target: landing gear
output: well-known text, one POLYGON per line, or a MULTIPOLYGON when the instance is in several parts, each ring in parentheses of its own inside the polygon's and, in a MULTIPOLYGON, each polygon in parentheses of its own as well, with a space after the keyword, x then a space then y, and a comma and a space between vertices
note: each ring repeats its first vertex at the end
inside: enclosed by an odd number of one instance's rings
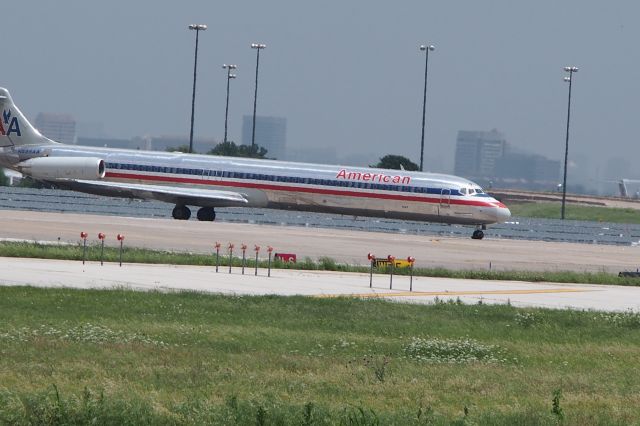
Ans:
POLYGON ((473 233, 471 238, 474 239, 483 239, 484 235, 483 231, 481 230, 475 230, 473 233))
MULTIPOLYGON (((172 213, 173 218, 179 220, 188 220, 191 216, 191 210, 187 206, 183 205, 176 205, 172 213)), ((215 212, 213 207, 203 207, 197 210, 197 219, 200 221, 214 221, 216 216, 215 212)))
POLYGON ((214 221, 216 217, 216 215, 213 207, 201 207, 197 212, 197 217, 199 221, 214 221))
POLYGON ((191 211, 190 210, 187 206, 181 205, 176 205, 172 213, 173 218, 179 220, 187 220, 189 219, 191 215, 191 211))
POLYGON ((486 230, 486 225, 478 225, 476 229, 473 233, 471 238, 480 240, 483 239, 484 235, 483 229, 484 230, 486 230))

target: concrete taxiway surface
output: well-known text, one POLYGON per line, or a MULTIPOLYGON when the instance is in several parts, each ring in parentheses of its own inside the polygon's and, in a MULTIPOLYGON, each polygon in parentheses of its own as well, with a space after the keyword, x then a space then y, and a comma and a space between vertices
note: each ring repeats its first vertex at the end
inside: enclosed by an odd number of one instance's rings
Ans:
POLYGON ((640 264, 640 246, 614 246, 534 241, 493 239, 489 230, 484 240, 473 240, 469 238, 440 237, 316 228, 211 222, 185 221, 58 213, 0 210, 0 239, 19 239, 78 243, 80 231, 89 232, 89 241, 96 242, 98 232, 107 233, 106 244, 117 245, 115 237, 118 233, 125 234, 125 245, 156 249, 211 253, 215 242, 240 244, 273 246, 275 251, 296 253, 299 258, 309 257, 315 259, 326 255, 341 263, 366 264, 369 251, 381 258, 391 254, 399 258, 416 257, 416 267, 443 267, 455 269, 537 270, 556 271, 566 270, 616 273, 623 270, 635 270, 640 264))
POLYGON ((119 268, 118 264, 89 262, 84 265, 79 261, 70 261, 12 258, 0 258, 0 285, 29 285, 46 287, 93 288, 125 288, 145 290, 176 291, 186 290, 239 295, 300 295, 320 297, 353 296, 363 298, 382 298, 404 302, 419 303, 432 303, 436 297, 442 300, 459 299, 465 303, 510 303, 515 306, 529 306, 611 311, 640 310, 640 288, 632 287, 499 281, 471 280, 418 277, 413 279, 413 291, 409 292, 409 276, 394 276, 393 289, 389 289, 389 275, 373 275, 373 288, 369 288, 369 275, 365 274, 279 270, 272 270, 271 277, 267 277, 267 271, 260 268, 256 277, 253 269, 247 269, 242 276, 240 268, 233 268, 231 273, 222 266, 216 274, 215 267, 126 264, 119 268))

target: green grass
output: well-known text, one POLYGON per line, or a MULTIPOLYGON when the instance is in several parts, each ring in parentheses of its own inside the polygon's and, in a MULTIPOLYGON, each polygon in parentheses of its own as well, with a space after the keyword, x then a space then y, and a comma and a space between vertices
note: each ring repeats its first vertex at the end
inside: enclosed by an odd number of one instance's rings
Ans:
MULTIPOLYGON (((563 271, 525 271, 509 270, 505 271, 485 270, 450 270, 442 268, 415 268, 413 272, 414 276, 423 276, 452 278, 544 282, 600 284, 638 286, 640 282, 639 278, 623 277, 603 272, 598 273, 563 271)), ((84 248, 80 245, 50 245, 27 242, 0 242, 0 257, 16 257, 73 260, 82 261, 84 248)), ((215 252, 209 255, 180 252, 159 251, 132 247, 126 247, 123 251, 123 262, 128 263, 172 264, 177 265, 209 265, 213 267, 216 263, 215 252)), ((274 260, 271 265, 275 268, 309 270, 320 270, 369 273, 369 266, 341 264, 328 257, 324 257, 314 261, 308 257, 296 263, 287 263, 274 260)), ((101 246, 91 244, 87 249, 87 261, 98 262, 101 257, 101 246)), ((104 262, 119 262, 119 248, 104 247, 104 262)), ((229 255, 222 252, 218 260, 221 267, 228 265, 229 255)), ((394 268, 394 275, 408 275, 410 272, 408 268, 394 268)), ((253 257, 246 259, 246 266, 250 269, 256 265, 253 257)), ((242 259, 234 256, 232 260, 234 266, 239 267, 242 263, 242 259)), ((258 263, 261 268, 267 267, 267 260, 262 260, 258 263)), ((376 269, 376 272, 389 273, 388 268, 376 269)))
MULTIPOLYGON (((565 209, 565 218, 571 220, 617 223, 640 224, 640 210, 628 208, 618 208, 570 204, 566 204, 565 209)), ((510 202, 508 206, 513 216, 552 219, 559 219, 561 215, 561 204, 558 202, 553 203, 549 202, 528 202, 524 203, 510 202)))
POLYGON ((631 424, 640 422, 640 371, 636 361, 640 355, 640 314, 615 314, 537 309, 517 309, 510 306, 462 305, 453 301, 426 306, 371 300, 288 297, 230 297, 200 294, 0 287, 0 424, 311 424, 380 425, 457 424, 631 424))

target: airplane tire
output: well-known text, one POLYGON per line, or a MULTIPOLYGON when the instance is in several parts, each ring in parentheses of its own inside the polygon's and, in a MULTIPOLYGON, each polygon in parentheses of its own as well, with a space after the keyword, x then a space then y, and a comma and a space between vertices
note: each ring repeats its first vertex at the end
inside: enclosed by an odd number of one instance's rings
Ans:
POLYGON ((197 212, 197 216, 198 220, 203 221, 214 221, 216 216, 214 209, 210 207, 202 207, 204 208, 200 208, 197 212))
POLYGON ((479 240, 483 239, 484 235, 483 231, 481 230, 475 230, 473 233, 471 238, 473 239, 477 239, 479 240))
POLYGON ((172 215, 174 219, 181 220, 187 220, 189 219, 191 215, 191 211, 190 210, 187 206, 181 205, 176 205, 176 206, 173 210, 172 215))

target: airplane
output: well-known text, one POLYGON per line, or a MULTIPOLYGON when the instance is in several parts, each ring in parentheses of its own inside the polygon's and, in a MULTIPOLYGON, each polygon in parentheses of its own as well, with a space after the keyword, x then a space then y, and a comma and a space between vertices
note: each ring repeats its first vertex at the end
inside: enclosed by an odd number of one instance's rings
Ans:
POLYGON ((7 89, 0 88, 0 166, 19 172, 36 180, 52 183, 61 188, 98 195, 157 200, 174 204, 172 215, 174 219, 187 220, 191 217, 190 207, 198 207, 197 218, 202 221, 215 221, 215 208, 230 207, 267 208, 467 225, 476 226, 471 238, 482 239, 487 225, 506 221, 512 214, 504 204, 483 191, 480 186, 464 178, 443 174, 292 162, 272 160, 92 147, 58 143, 44 136, 33 127, 14 103, 7 89))

